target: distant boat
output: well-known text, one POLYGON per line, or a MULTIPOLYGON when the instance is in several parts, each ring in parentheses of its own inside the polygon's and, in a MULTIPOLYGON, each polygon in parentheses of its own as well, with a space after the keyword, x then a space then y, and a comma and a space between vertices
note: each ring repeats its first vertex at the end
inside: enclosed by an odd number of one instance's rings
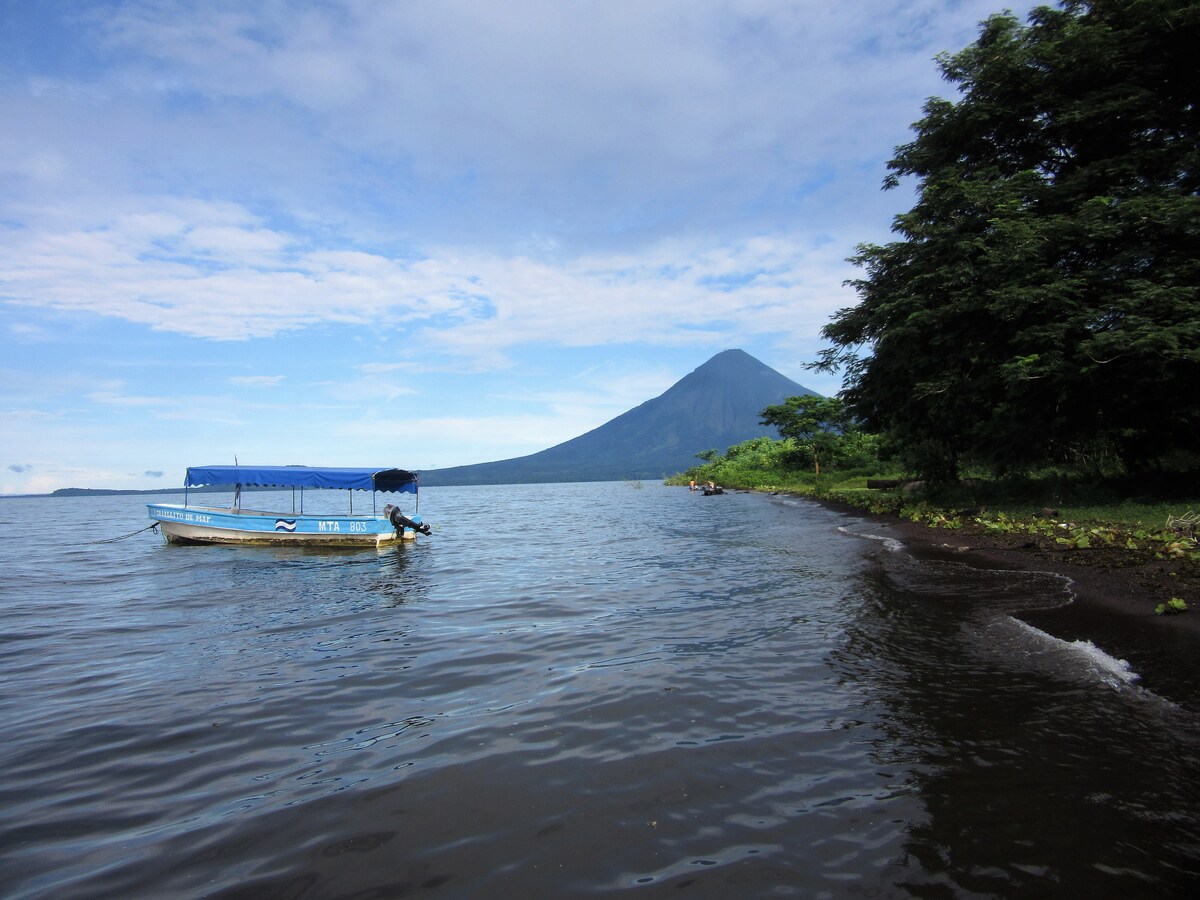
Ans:
POLYGON ((149 518, 157 523, 167 542, 182 544, 241 544, 302 545, 326 547, 379 547, 415 539, 418 533, 429 535, 430 529, 417 512, 418 474, 400 469, 320 468, 301 466, 210 466, 187 468, 184 504, 147 504, 149 518), (288 512, 247 509, 242 506, 242 487, 292 489, 292 510, 288 512), (304 513, 304 490, 330 489, 347 491, 349 499, 348 515, 304 513), (235 491, 230 508, 190 505, 187 489, 207 485, 229 485, 235 491), (404 515, 398 505, 387 504, 379 514, 375 511, 376 493, 414 494, 414 513, 411 518, 404 515), (371 514, 354 514, 354 491, 371 491, 371 514))

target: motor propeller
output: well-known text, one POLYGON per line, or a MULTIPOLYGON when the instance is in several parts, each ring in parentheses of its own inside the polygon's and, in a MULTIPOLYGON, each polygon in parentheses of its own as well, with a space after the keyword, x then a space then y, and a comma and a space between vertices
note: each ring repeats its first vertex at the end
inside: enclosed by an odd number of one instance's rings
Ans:
POLYGON ((402 532, 404 528, 410 528, 417 532, 426 535, 431 534, 431 528, 428 524, 412 520, 403 515, 399 507, 389 504, 383 511, 398 532, 402 532))

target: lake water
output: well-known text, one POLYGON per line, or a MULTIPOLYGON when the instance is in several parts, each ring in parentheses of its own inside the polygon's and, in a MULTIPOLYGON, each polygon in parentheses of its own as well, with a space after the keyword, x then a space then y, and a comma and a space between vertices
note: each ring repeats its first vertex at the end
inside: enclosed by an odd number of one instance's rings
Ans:
POLYGON ((974 570, 954 561, 915 558, 876 525, 796 499, 746 494, 706 497, 653 483, 426 488, 420 501, 433 536, 385 552, 169 546, 151 532, 97 544, 145 526, 145 497, 0 499, 0 725, 0 895, 7 897, 503 898, 552 897, 1157 897, 1186 895, 1200 876, 1200 722, 1195 705, 1148 691, 1129 667, 1086 642, 1058 640, 1011 617, 1014 610, 1067 603, 1067 585, 1051 576, 974 570))

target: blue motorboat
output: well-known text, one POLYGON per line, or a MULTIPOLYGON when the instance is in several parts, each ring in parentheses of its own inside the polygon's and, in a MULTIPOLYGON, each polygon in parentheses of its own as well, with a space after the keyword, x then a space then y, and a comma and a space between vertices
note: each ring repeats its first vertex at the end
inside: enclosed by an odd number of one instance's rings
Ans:
POLYGON ((302 466, 234 466, 189 467, 186 472, 184 504, 148 503, 148 513, 169 543, 228 544, 312 545, 326 547, 378 547, 415 539, 418 533, 428 535, 431 529, 419 516, 418 474, 403 469, 321 468, 302 466), (340 490, 348 492, 349 504, 347 515, 304 512, 305 491, 340 490), (243 507, 243 489, 292 489, 291 511, 251 509, 243 507), (229 508, 192 504, 192 488, 226 486, 233 490, 233 501, 229 508), (398 500, 376 511, 376 498, 379 493, 413 494, 413 516, 404 514, 398 500), (371 512, 354 513, 354 492, 370 491, 371 512))

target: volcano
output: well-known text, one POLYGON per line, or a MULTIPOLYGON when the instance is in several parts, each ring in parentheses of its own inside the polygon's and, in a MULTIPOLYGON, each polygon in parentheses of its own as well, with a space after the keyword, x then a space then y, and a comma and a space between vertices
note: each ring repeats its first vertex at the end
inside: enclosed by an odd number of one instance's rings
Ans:
POLYGON ((763 409, 792 396, 818 395, 737 348, 720 352, 662 394, 577 437, 530 455, 492 462, 421 471, 421 486, 661 479, 698 464, 696 454, 713 448, 723 453, 729 446, 760 436, 779 437, 774 427, 758 423, 763 409))

